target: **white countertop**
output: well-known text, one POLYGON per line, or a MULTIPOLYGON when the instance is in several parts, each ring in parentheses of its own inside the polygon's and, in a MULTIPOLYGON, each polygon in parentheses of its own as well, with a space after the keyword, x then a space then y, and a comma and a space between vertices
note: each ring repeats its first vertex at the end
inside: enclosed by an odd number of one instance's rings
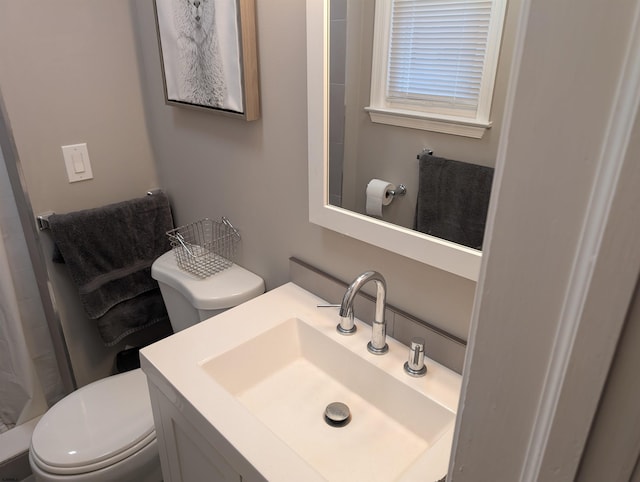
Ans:
MULTIPOLYGON (((200 416, 190 421, 197 427, 204 419, 232 445, 266 480, 302 480, 306 482, 324 480, 321 475, 275 434, 264 425, 241 403, 201 368, 203 363, 228 351, 291 318, 302 319, 324 334, 409 386, 426 393, 428 397, 452 412, 456 412, 462 378, 456 373, 425 357, 428 370, 427 375, 420 378, 409 377, 402 368, 408 354, 408 347, 388 337, 390 352, 381 356, 369 354, 366 350, 366 343, 370 337, 371 328, 357 319, 358 331, 354 336, 341 336, 334 330, 338 320, 337 309, 317 309, 317 305, 327 302, 292 283, 288 283, 254 299, 145 348, 141 352, 141 366, 151 381, 175 404, 180 405, 183 398, 200 416)), ((184 415, 189 418, 188 409, 184 415)))

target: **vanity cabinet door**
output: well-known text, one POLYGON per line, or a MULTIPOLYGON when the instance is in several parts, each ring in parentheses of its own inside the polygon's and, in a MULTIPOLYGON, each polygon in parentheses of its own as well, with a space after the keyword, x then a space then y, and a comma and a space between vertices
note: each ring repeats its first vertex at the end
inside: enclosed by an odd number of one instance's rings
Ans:
POLYGON ((208 480, 213 481, 236 482, 240 482, 242 478, 221 455, 218 451, 208 444, 202 444, 203 440, 195 441, 199 437, 194 437, 197 433, 188 433, 173 420, 172 430, 175 443, 177 463, 179 464, 179 480, 185 482, 208 480))
POLYGON ((163 475, 165 482, 200 482, 204 480, 215 482, 242 482, 242 476, 235 470, 218 450, 202 436, 173 404, 154 386, 150 384, 150 391, 163 475))

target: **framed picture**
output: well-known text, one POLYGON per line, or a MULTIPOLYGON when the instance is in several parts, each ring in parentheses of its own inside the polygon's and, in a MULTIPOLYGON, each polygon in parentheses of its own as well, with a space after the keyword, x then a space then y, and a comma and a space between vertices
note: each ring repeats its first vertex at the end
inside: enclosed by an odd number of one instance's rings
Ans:
POLYGON ((255 0, 154 0, 166 104, 197 108, 242 118, 248 121, 256 120, 260 116, 255 10, 255 0))

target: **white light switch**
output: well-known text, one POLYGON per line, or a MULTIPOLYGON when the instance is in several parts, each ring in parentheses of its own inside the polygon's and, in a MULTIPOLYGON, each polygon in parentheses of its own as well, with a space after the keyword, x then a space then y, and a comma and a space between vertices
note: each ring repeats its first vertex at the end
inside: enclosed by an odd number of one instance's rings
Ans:
POLYGON ((88 153, 87 144, 83 143, 84 144, 79 144, 63 146, 62 147, 68 178, 70 183, 91 179, 93 178, 91 166, 88 153))

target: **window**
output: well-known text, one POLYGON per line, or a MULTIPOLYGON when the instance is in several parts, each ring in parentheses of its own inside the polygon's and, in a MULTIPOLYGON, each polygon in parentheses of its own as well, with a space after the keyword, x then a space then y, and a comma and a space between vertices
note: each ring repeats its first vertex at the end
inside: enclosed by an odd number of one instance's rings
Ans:
POLYGON ((373 121, 383 123, 479 138, 491 124, 489 116, 500 47, 500 42, 506 7, 506 0, 377 0, 370 106, 367 109, 373 121))

